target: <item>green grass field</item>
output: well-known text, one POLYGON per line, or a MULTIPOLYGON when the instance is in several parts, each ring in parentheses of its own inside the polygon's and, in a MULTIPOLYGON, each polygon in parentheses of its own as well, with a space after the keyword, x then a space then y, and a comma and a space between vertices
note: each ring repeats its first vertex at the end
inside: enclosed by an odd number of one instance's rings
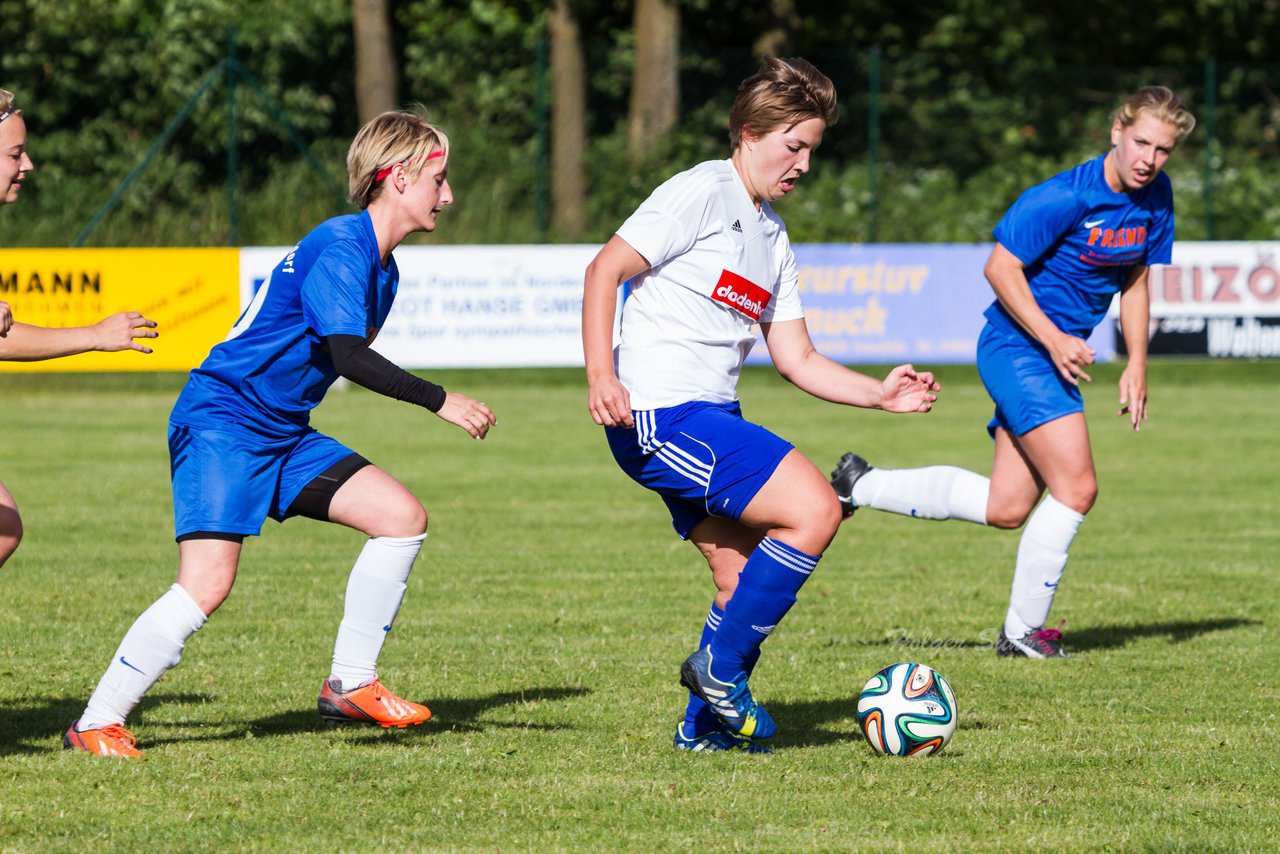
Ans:
MULTIPOLYGON (((681 754, 669 742, 684 701, 676 670, 694 644, 711 596, 710 580, 694 549, 672 535, 662 503, 619 473, 587 412, 579 371, 446 372, 444 384, 489 402, 501 421, 483 444, 417 409, 353 389, 331 394, 314 421, 408 483, 429 509, 432 532, 379 668, 392 689, 431 706, 437 717, 412 732, 324 728, 314 711, 360 534, 304 520, 270 526, 247 545, 236 590, 129 721, 147 757, 127 763, 62 752, 60 741, 132 620, 174 580, 165 422, 182 377, 0 377, 0 475, 23 507, 27 538, 0 576, 0 851, 375 850, 1011 850, 1276 851, 1280 834, 1276 797, 1280 599, 1278 595, 1280 363, 1159 362, 1151 369, 1151 422, 1136 436, 1114 415, 1118 365, 1099 366, 1087 394, 1102 495, 1078 536, 1052 619, 1065 618, 1072 661, 998 660, 989 647, 1004 612, 1018 535, 955 522, 935 524, 865 511, 846 524, 783 626, 769 641, 752 687, 781 725, 774 756, 681 754), (907 761, 874 756, 855 729, 854 695, 875 670, 899 660, 922 660, 946 675, 959 697, 959 731, 939 756, 907 761)), ((972 367, 946 367, 942 402, 929 416, 896 416, 835 407, 807 397, 765 370, 748 370, 740 387, 747 415, 787 437, 826 470, 848 448, 887 468, 946 462, 989 471, 988 402, 972 367)))

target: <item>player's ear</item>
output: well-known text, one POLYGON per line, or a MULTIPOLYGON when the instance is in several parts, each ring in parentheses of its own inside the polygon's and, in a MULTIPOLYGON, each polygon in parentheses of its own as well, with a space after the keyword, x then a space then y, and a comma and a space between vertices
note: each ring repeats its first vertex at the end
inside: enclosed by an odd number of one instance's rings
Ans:
POLYGON ((1113 122, 1110 135, 1111 143, 1113 147, 1118 145, 1120 140, 1123 129, 1123 125, 1118 117, 1113 122))

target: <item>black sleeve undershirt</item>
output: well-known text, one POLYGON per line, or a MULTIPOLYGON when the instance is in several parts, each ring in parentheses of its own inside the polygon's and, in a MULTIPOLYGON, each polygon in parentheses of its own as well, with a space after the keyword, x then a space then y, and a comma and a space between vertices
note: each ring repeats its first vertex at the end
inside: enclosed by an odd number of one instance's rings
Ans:
POLYGON ((331 335, 324 338, 337 373, 351 381, 368 389, 392 398, 421 406, 432 412, 438 412, 445 402, 446 393, 443 388, 407 372, 370 348, 362 337, 354 335, 331 335))

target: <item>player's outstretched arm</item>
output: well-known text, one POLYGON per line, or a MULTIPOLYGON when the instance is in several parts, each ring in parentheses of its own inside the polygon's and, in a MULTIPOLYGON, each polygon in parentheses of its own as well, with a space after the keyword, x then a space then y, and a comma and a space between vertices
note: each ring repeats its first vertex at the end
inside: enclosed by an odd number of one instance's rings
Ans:
POLYGON ((457 425, 477 439, 483 439, 491 427, 498 423, 498 419, 488 407, 456 392, 449 392, 434 383, 415 376, 376 351, 370 350, 368 342, 358 335, 329 335, 324 338, 335 371, 358 385, 383 395, 423 407, 451 424, 457 425))
POLYGON ((158 337, 155 328, 157 324, 134 310, 110 315, 92 326, 59 328, 42 327, 16 322, 0 337, 0 360, 21 361, 36 361, 63 357, 92 351, 111 352, 129 349, 148 354, 153 350, 141 341, 158 337))
POLYGON ((827 401, 866 408, 877 408, 895 412, 928 412, 936 398, 940 387, 930 372, 918 372, 910 365, 896 367, 883 382, 836 363, 815 350, 803 318, 762 325, 771 358, 780 375, 807 393, 827 401))

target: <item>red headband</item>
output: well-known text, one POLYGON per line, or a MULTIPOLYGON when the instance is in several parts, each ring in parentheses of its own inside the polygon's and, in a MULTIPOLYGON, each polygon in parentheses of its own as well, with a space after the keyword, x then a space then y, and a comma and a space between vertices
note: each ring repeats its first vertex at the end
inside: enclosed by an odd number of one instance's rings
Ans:
MULTIPOLYGON (((396 165, 407 165, 412 161, 420 158, 411 158, 383 168, 377 171, 374 180, 375 184, 380 182, 390 175, 396 165)), ((444 150, 437 150, 420 159, 427 160, 444 156, 444 150)))

